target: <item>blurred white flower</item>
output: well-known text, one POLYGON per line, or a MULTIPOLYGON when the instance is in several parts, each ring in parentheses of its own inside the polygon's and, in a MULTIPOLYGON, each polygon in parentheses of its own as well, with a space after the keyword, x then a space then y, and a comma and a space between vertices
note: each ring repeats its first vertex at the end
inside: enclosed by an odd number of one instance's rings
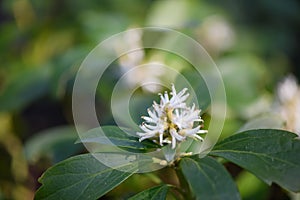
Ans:
POLYGON ((119 57, 119 62, 122 74, 126 74, 125 79, 129 87, 134 88, 137 86, 141 86, 145 90, 149 92, 156 92, 161 88, 157 86, 161 84, 161 79, 165 74, 165 70, 161 67, 157 67, 163 63, 156 63, 152 62, 147 64, 148 65, 144 64, 145 60, 145 55, 144 48, 142 42, 143 31, 139 29, 135 29, 127 32, 119 43, 116 43, 115 50, 119 54, 125 50, 129 49, 133 50, 119 57), (150 84, 147 83, 155 83, 156 87, 150 84), (134 68, 138 66, 141 67, 134 68))
POLYGON ((279 101, 280 99, 281 103, 286 103, 292 101, 297 96, 298 88, 297 81, 294 76, 290 75, 289 75, 279 84, 277 94, 278 92, 279 101))
POLYGON ((235 34, 233 29, 229 23, 224 17, 218 15, 214 15, 208 17, 204 19, 203 23, 200 28, 197 32, 200 39, 203 43, 205 47, 209 49, 210 52, 218 54, 220 52, 228 49, 234 45, 235 41, 235 34))
POLYGON ((198 135, 199 134, 207 133, 207 130, 201 130, 201 125, 198 125, 203 122, 200 116, 200 110, 195 108, 195 105, 188 107, 185 102, 189 95, 186 88, 177 93, 173 84, 171 93, 172 97, 170 98, 168 93, 166 92, 163 94, 159 94, 161 99, 159 104, 153 102, 152 110, 148 109, 149 116, 145 116, 141 117, 146 121, 139 127, 145 132, 137 132, 137 134, 140 138, 140 141, 150 138, 154 138, 154 141, 159 143, 161 146, 164 143, 171 143, 173 150, 176 146, 176 143, 183 141, 188 137, 196 139, 203 140, 204 139, 198 135), (158 141, 155 139, 158 138, 158 141), (194 124, 199 123, 196 125, 194 124))
POLYGON ((286 129, 293 132, 297 133, 300 137, 300 88, 297 83, 297 81, 295 77, 291 75, 288 75, 278 86, 277 92, 279 101, 279 111, 282 117, 286 122, 286 129))
POLYGON ((142 48, 142 40, 141 42, 142 35, 142 31, 138 29, 136 29, 136 30, 125 33, 123 40, 125 41, 121 41, 119 45, 116 50, 118 51, 123 49, 125 47, 120 45, 126 45, 124 46, 128 49, 133 49, 134 51, 121 56, 119 60, 121 68, 126 71, 129 69, 127 68, 131 68, 137 65, 141 64, 141 63, 144 58, 144 51, 142 48))

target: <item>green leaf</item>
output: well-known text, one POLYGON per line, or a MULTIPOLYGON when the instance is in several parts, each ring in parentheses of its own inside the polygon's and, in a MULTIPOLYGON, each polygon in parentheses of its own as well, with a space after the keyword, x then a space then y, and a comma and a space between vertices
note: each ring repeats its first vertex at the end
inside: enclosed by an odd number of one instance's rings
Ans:
POLYGON ((135 164, 124 164, 115 169, 107 167, 90 154, 82 154, 84 155, 75 156, 57 164, 47 170, 38 181, 43 185, 38 190, 35 196, 35 199, 45 199, 52 200, 61 199, 78 199, 93 200, 102 196, 117 186, 138 170, 135 164))
POLYGON ((104 126, 102 127, 101 127, 103 134, 101 132, 100 128, 95 128, 90 130, 87 132, 80 135, 81 138, 76 141, 78 143, 96 143, 110 145, 112 144, 121 147, 132 149, 143 149, 156 148, 159 146, 154 143, 147 141, 139 142, 138 138, 131 135, 135 135, 135 131, 126 130, 126 132, 125 132, 118 127, 116 126, 104 126))
POLYGON ((62 126, 61 127, 57 127, 46 130, 39 133, 34 136, 28 140, 25 144, 25 154, 28 161, 33 163, 38 161, 41 157, 50 157, 55 163, 63 160, 79 152, 83 149, 82 145, 74 145, 74 141, 79 137, 74 126, 62 126))
POLYGON ((181 169, 183 174, 187 181, 190 187, 197 199, 219 199, 217 200, 225 199, 223 200, 232 199, 230 200, 240 199, 240 197, 236 186, 230 175, 223 166, 214 159, 209 157, 206 157, 201 159, 197 157, 192 158, 183 158, 180 164, 181 169))
POLYGON ((152 200, 165 200, 170 186, 166 185, 162 185, 154 187, 153 187, 143 191, 139 193, 128 199, 129 200, 139 200, 143 199, 152 200))
POLYGON ((262 129, 258 130, 251 130, 240 133, 227 138, 216 145, 210 155, 219 156, 224 158, 250 171, 269 185, 273 182, 289 190, 296 192, 300 191, 300 140, 296 138, 295 134, 283 130, 262 129))
POLYGON ((166 161, 171 162, 173 159, 174 161, 174 159, 176 155, 176 148, 172 149, 171 144, 169 144, 165 146, 162 148, 162 151, 166 160, 166 161))
POLYGON ((9 81, 0 96, 0 111, 13 111, 22 108, 32 101, 46 93, 48 91, 50 82, 51 70, 48 68, 42 67, 44 68, 26 70, 19 74, 9 81))

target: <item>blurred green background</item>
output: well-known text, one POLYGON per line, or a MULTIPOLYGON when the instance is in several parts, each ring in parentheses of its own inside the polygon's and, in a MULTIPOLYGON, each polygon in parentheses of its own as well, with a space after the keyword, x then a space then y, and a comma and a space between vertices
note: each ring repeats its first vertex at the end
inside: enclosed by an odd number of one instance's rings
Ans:
MULTIPOLYGON (((81 145, 73 143, 78 138, 73 125, 71 104, 72 86, 76 71, 87 54, 101 41, 112 35, 135 27, 156 26, 171 28, 183 32, 201 43, 214 60, 222 73, 227 93, 228 111, 223 136, 225 137, 237 131, 247 122, 254 118, 270 111, 276 98, 276 88, 279 81, 288 74, 293 74, 300 79, 300 2, 296 0, 279 1, 267 0, 243 1, 231 0, 227 1, 205 0, 200 1, 160 0, 129 1, 117 0, 90 1, 70 0, 59 1, 55 0, 1 0, 0 5, 0 151, 0 199, 32 199, 35 191, 39 186, 37 179, 48 167, 68 157, 85 151, 81 145)), ((269 187, 250 174, 233 165, 227 164, 228 169, 237 180, 243 199, 290 199, 290 195, 276 186, 269 187)), ((115 82, 120 76, 115 70, 108 70, 103 78, 105 83, 99 91, 97 102, 98 109, 101 113, 102 124, 114 124, 109 108, 111 91, 115 82)), ((144 62, 150 60, 172 65, 183 71, 186 65, 179 60, 162 52, 145 52, 140 58, 125 58, 113 64, 121 69, 125 62, 144 62)), ((134 193, 142 189, 138 181, 147 182, 145 175, 137 175, 127 181, 125 185, 119 187, 107 195, 107 200, 123 193, 134 193)), ((149 98, 146 105, 140 102, 146 100, 137 98, 137 110, 145 110, 149 105, 149 98)), ((129 81, 129 86, 140 82, 129 81)), ((281 126, 274 123, 274 127, 281 126)))

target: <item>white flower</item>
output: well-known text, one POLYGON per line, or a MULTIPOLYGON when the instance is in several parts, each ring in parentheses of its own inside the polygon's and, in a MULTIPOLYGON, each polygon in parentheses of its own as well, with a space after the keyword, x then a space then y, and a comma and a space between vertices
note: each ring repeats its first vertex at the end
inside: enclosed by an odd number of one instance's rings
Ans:
POLYGON ((277 92, 279 100, 279 111, 282 117, 286 122, 286 129, 293 132, 297 133, 300 137, 300 89, 297 83, 297 81, 295 77, 291 75, 287 77, 279 84, 277 92))
POLYGON ((298 91, 298 87, 296 78, 292 75, 289 75, 279 84, 277 92, 278 94, 279 99, 281 102, 282 103, 288 103, 294 100, 297 95, 298 91))
POLYGON ((186 88, 177 93, 173 84, 171 93, 172 97, 170 98, 168 93, 166 92, 163 94, 159 94, 161 99, 159 104, 153 102, 152 110, 148 109, 149 116, 143 116, 142 118, 145 120, 140 127, 144 132, 137 132, 137 134, 140 138, 140 141, 150 138, 153 138, 155 142, 157 138, 160 145, 163 145, 163 143, 171 143, 173 150, 176 146, 176 143, 183 141, 188 137, 196 139, 203 140, 204 139, 197 134, 207 133, 207 130, 201 130, 201 126, 199 124, 203 122, 200 116, 200 110, 195 108, 195 105, 188 107, 185 102, 189 95, 186 88))
POLYGON ((131 88, 135 88, 137 85, 141 85, 142 89, 149 92, 156 92, 161 88, 158 86, 154 86, 150 84, 145 84, 151 82, 157 83, 161 83, 161 79, 166 72, 163 67, 155 67, 162 64, 164 63, 156 63, 147 61, 148 64, 144 64, 144 61, 146 58, 142 42, 143 31, 139 29, 134 29, 124 32, 123 37, 117 39, 115 43, 113 44, 116 52, 119 55, 121 55, 118 60, 119 62, 121 75, 126 74, 126 76, 123 76, 126 84, 131 88), (125 55, 124 52, 128 52, 125 55), (153 70, 154 66, 156 70, 153 70))

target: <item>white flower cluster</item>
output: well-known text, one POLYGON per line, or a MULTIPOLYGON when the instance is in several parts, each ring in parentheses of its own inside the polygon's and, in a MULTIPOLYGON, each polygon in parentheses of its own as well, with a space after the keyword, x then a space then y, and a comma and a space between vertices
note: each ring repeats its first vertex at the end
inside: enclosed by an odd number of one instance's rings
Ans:
POLYGON ((300 136, 300 88, 297 83, 297 81, 295 77, 291 75, 289 75, 280 83, 278 87, 279 107, 279 111, 282 117, 286 122, 286 129, 290 131, 295 132, 300 136))
POLYGON ((199 124, 203 122, 200 116, 200 110, 195 108, 195 105, 188 107, 185 102, 189 95, 187 92, 187 88, 184 89, 177 94, 177 93, 173 84, 171 94, 172 95, 171 99, 166 91, 163 95, 159 94, 161 99, 160 104, 153 102, 153 110, 148 109, 149 117, 145 116, 141 117, 146 121, 139 127, 145 132, 137 132, 137 134, 140 138, 139 140, 141 141, 145 139, 152 138, 161 145, 164 143, 171 143, 173 150, 176 146, 176 142, 184 141, 186 137, 190 137, 196 139, 203 140, 203 138, 196 134, 200 134, 207 133, 207 130, 201 130, 201 126, 199 124), (158 137, 158 141, 154 139, 158 137), (195 125, 198 121, 198 125, 195 125))

